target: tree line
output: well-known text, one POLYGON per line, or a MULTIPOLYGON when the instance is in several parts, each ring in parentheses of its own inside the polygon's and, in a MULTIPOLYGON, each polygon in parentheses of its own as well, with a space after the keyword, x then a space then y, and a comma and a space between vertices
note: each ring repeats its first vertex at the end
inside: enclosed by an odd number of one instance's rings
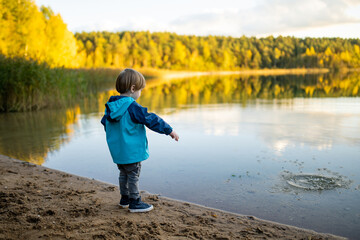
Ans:
POLYGON ((142 67, 181 70, 232 70, 247 69, 278 68, 360 68, 360 39, 322 38, 315 38, 275 37, 271 36, 264 38, 247 37, 243 36, 239 38, 218 36, 208 36, 204 37, 180 35, 164 32, 159 33, 141 32, 126 32, 117 33, 107 32, 84 32, 75 34, 79 46, 78 51, 83 61, 80 65, 88 67, 115 67, 119 66, 142 67))
POLYGON ((74 34, 68 30, 60 15, 55 13, 49 8, 43 6, 39 9, 32 0, 0 0, 0 54, 9 57, 21 57, 47 63, 52 67, 84 67, 88 68, 109 67, 121 68, 126 67, 140 68, 138 67, 180 70, 229 70, 275 68, 330 68, 335 69, 360 67, 360 39, 324 38, 316 38, 274 37, 257 38, 243 36, 239 38, 219 36, 197 36, 179 35, 175 33, 163 32, 151 33, 147 31, 137 32, 126 31, 120 32, 83 32, 74 34))

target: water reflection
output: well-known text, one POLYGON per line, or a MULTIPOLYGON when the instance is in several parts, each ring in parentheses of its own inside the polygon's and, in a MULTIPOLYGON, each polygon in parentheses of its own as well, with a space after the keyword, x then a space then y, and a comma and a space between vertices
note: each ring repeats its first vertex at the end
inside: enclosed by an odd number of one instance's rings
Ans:
POLYGON ((155 80, 149 81, 148 86, 144 91, 140 101, 150 108, 157 110, 167 108, 175 108, 190 104, 197 105, 239 102, 246 106, 247 101, 253 99, 272 99, 322 97, 343 97, 360 96, 360 73, 355 72, 344 76, 327 74, 313 75, 269 76, 204 76, 185 79, 174 80, 166 82, 159 80, 155 80))
POLYGON ((59 150, 62 145, 70 141, 74 133, 74 125, 77 124, 81 112, 79 106, 67 109, 46 111, 19 113, 14 113, 0 114, 0 153, 8 156, 41 165, 45 162, 48 153, 54 151, 59 150))

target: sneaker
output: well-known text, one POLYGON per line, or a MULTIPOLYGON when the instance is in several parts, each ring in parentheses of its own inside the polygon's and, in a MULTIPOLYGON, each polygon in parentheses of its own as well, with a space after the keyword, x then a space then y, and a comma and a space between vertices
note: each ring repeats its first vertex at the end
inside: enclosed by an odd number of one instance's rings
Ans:
POLYGON ((129 207, 129 205, 130 201, 129 196, 125 195, 122 195, 119 205, 120 207, 125 208, 129 207))
POLYGON ((130 199, 129 210, 130 212, 134 213, 147 212, 152 210, 153 209, 153 205, 148 204, 141 201, 141 197, 137 198, 139 199, 130 199))

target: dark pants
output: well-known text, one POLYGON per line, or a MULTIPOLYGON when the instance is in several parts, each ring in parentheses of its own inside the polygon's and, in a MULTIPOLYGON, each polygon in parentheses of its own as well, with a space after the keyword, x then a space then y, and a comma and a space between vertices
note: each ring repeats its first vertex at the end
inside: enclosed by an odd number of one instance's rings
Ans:
POLYGON ((117 164, 119 171, 120 169, 119 179, 119 183, 120 191, 121 195, 126 195, 133 199, 138 199, 140 196, 139 191, 139 187, 138 183, 140 174, 141 166, 141 162, 137 162, 139 163, 127 164, 117 164))

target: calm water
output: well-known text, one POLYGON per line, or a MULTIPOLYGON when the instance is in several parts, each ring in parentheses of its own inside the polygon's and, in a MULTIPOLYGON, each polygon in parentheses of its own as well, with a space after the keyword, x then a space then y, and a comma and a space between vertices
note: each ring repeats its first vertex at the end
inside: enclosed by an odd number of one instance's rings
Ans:
MULTIPOLYGON (((180 142, 175 142, 169 137, 148 131, 150 158, 143 163, 140 188, 158 194, 225 210, 324 232, 336 234, 356 239, 360 234, 360 100, 358 96, 360 78, 356 75, 334 78, 324 75, 307 76, 257 77, 207 77, 178 80, 150 80, 139 102, 161 115, 180 134, 180 142), (342 185, 330 190, 310 191, 290 186, 286 177, 290 174, 311 174, 327 176, 341 180, 342 185)), ((0 153, 60 170, 116 184, 118 172, 112 161, 105 142, 105 134, 100 121, 106 100, 115 92, 111 90, 98 93, 95 99, 88 99, 76 106, 60 110, 50 110, 33 113, 0 114, 0 153)))

